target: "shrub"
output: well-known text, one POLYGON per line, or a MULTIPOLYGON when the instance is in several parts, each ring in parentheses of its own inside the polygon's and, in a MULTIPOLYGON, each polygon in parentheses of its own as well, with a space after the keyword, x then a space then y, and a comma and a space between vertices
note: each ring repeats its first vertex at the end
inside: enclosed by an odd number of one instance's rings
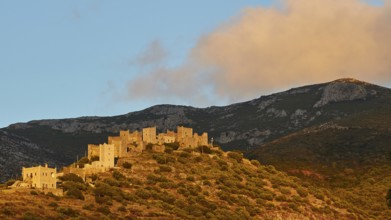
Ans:
POLYGON ((167 150, 167 148, 169 148, 173 150, 177 150, 179 147, 179 143, 178 142, 174 142, 172 143, 166 143, 164 144, 167 150))
POLYGON ((195 177, 193 176, 189 176, 185 179, 192 182, 194 182, 195 181, 195 177))
POLYGON ((115 179, 120 181, 121 180, 127 179, 126 178, 123 174, 118 171, 114 171, 112 174, 112 175, 115 179))
POLYGON ((131 169, 132 168, 132 164, 128 162, 124 162, 122 165, 123 168, 127 169, 131 169))
POLYGON ((10 179, 6 182, 6 186, 11 186, 17 181, 14 179, 10 179))
POLYGON ((259 161, 257 160, 251 160, 251 164, 257 167, 260 167, 261 165, 259 161))
POLYGON ((97 174, 93 174, 90 176, 92 181, 95 181, 99 179, 99 176, 97 174))
POLYGON ((238 163, 242 162, 243 158, 243 157, 242 153, 236 152, 228 152, 227 154, 229 158, 235 159, 238 163))
POLYGON ((117 180, 114 178, 108 178, 104 179, 104 182, 111 186, 115 186, 117 187, 121 186, 121 182, 117 180))
POLYGON ((38 195, 38 192, 37 192, 33 190, 33 191, 30 192, 31 195, 38 195))
POLYGON ((304 198, 308 196, 308 194, 307 190, 304 190, 306 189, 299 187, 301 188, 296 189, 297 193, 302 197, 304 198))
POLYGON ((198 156, 194 158, 194 161, 198 163, 203 161, 203 158, 200 156, 198 156))
POLYGON ((56 202, 52 202, 47 205, 50 207, 54 207, 54 208, 58 207, 58 204, 56 202))
POLYGON ((111 186, 107 184, 103 183, 98 183, 93 191, 95 196, 95 199, 98 203, 105 202, 105 199, 110 198, 112 198, 118 201, 122 201, 124 198, 123 192, 119 188, 111 186))
MULTIPOLYGON (((191 157, 191 154, 189 152, 185 151, 183 152, 182 152, 178 155, 180 156, 178 157, 187 158, 191 157)), ((189 149, 187 148, 183 150, 189 149)))
POLYGON ((9 216, 13 214, 13 212, 7 208, 5 208, 0 212, 3 213, 5 215, 9 216))
POLYGON ((59 207, 58 209, 57 207, 57 212, 58 212, 71 217, 76 217, 80 214, 79 213, 78 211, 73 209, 69 207, 63 208, 65 207, 59 207))
POLYGON ((35 214, 28 212, 27 212, 22 216, 22 220, 40 220, 43 218, 41 218, 35 214))
POLYGON ((181 164, 186 164, 188 161, 188 159, 184 157, 178 157, 178 162, 183 163, 181 164))
POLYGON ((152 158, 156 160, 158 162, 156 163, 162 164, 166 164, 172 162, 173 164, 176 160, 173 156, 161 153, 156 153, 154 154, 153 154, 152 158))
POLYGON ((139 197, 143 199, 149 199, 151 196, 151 194, 147 191, 143 189, 140 189, 136 191, 135 194, 139 197))
POLYGON ((211 154, 213 153, 209 146, 198 146, 197 149, 198 152, 207 154, 211 154))
POLYGON ((87 188, 87 186, 86 185, 82 183, 76 182, 66 181, 68 182, 64 182, 62 186, 63 186, 64 191, 73 190, 71 189, 86 190, 87 188))
POLYGON ((60 180, 65 181, 70 181, 75 182, 84 183, 84 180, 79 176, 73 173, 67 173, 69 174, 65 174, 64 176, 59 177, 60 180))
POLYGON ((212 186, 212 184, 209 180, 205 180, 204 182, 203 180, 203 185, 210 186, 212 186))
POLYGON ((100 206, 102 207, 98 207, 96 211, 97 211, 105 215, 109 215, 111 212, 109 208, 110 207, 104 206, 100 206))
POLYGON ((76 162, 76 166, 77 164, 80 168, 84 168, 84 165, 90 163, 90 161, 87 157, 83 157, 79 159, 80 160, 76 162))
POLYGON ((166 166, 162 165, 159 167, 159 171, 162 172, 171 172, 172 170, 173 169, 169 166, 166 166))
POLYGON ((147 177, 147 180, 153 182, 151 183, 162 182, 169 182, 169 181, 166 177, 161 175, 159 176, 153 174, 149 174, 147 177))
POLYGON ((159 193, 158 195, 158 199, 164 201, 164 202, 172 205, 176 200, 177 199, 169 194, 165 193, 159 193))
POLYGON ((173 149, 171 148, 166 147, 164 151, 165 153, 172 154, 173 153, 173 149))
POLYGON ((153 144, 152 143, 148 143, 145 148, 147 152, 148 151, 152 151, 153 148, 153 144))
POLYGON ((289 188, 284 187, 280 187, 279 190, 282 194, 289 195, 291 194, 291 192, 289 188))
POLYGON ((94 208, 94 204, 90 203, 92 204, 87 204, 89 205, 86 204, 82 206, 83 209, 92 211, 94 208))
POLYGON ((159 187, 165 189, 170 189, 175 188, 178 186, 173 182, 163 182, 159 184, 159 187))
POLYGON ((76 188, 71 188, 73 189, 69 189, 66 193, 66 195, 67 197, 81 200, 85 200, 84 199, 83 193, 80 190, 76 188))
POLYGON ((127 210, 125 206, 120 206, 120 208, 119 206, 117 210, 121 212, 126 212, 127 210))

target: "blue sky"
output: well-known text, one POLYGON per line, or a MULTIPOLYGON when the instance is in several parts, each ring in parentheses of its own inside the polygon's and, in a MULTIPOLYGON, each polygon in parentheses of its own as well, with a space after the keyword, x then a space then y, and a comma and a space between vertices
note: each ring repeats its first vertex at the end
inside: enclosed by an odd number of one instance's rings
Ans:
MULTIPOLYGON (((162 103, 198 105, 196 101, 179 99, 158 99, 148 98, 132 99, 132 95, 126 95, 129 91, 129 85, 156 69, 160 69, 163 61, 165 69, 175 68, 187 62, 189 52, 198 45, 201 39, 230 23, 235 23, 246 8, 273 8, 273 0, 252 0, 230 1, 223 0, 203 1, 184 1, 178 0, 156 1, 91 1, 87 0, 51 1, 47 0, 27 1, 13 0, 11 1, 0 1, 0 99, 2 103, 0 110, 0 127, 5 127, 12 123, 41 119, 64 118, 84 116, 108 116, 122 114, 162 103), (140 65, 140 59, 147 54, 154 41, 163 54, 160 60, 155 60, 156 64, 140 65)), ((368 1, 373 6, 382 7, 382 1, 368 1)), ((281 86, 267 91, 284 90, 290 87, 281 86)), ((255 98, 263 94, 261 91, 249 94, 255 98)), ((223 100, 215 104, 226 104, 235 99, 223 100)), ((213 88, 205 87, 203 91, 213 93, 213 88)))
POLYGON ((246 6, 268 5, 268 1, 251 0, 237 1, 216 0, 212 1, 183 1, 179 0, 157 1, 42 1, 0 1, 0 25, 1 29, 0 42, 0 73, 1 77, 0 96, 2 103, 0 110, 0 128, 12 123, 47 118, 60 118, 93 115, 109 115, 122 114, 147 107, 151 102, 114 102, 105 93, 109 83, 121 86, 119 82, 130 79, 141 70, 130 63, 147 47, 151 41, 158 40, 169 49, 170 61, 173 65, 182 60, 187 52, 194 44, 199 36, 210 31, 216 26, 238 13, 246 6))

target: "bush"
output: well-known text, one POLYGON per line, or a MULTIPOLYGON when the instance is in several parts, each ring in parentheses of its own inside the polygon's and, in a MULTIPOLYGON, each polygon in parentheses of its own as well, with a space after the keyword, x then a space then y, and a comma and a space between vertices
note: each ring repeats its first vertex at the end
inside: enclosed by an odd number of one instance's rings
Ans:
POLYGON ((90 203, 92 204, 87 204, 89 205, 86 204, 82 206, 83 209, 92 211, 94 207, 94 204, 90 203))
POLYGON ((117 187, 121 186, 121 182, 117 180, 114 178, 108 178, 104 179, 104 182, 111 186, 115 186, 117 187))
POLYGON ((208 186, 212 186, 212 184, 209 180, 205 180, 204 182, 203 180, 203 185, 208 186))
POLYGON ((70 198, 76 199, 83 200, 85 199, 83 195, 82 191, 80 191, 80 190, 76 188, 71 188, 73 189, 69 189, 66 193, 66 196, 70 198))
POLYGON ((47 205, 50 207, 54 207, 54 208, 58 207, 58 204, 56 202, 52 202, 47 205))
POLYGON ((112 175, 115 179, 120 181, 126 179, 126 178, 123 174, 118 171, 114 171, 112 174, 112 175))
POLYGON ((151 196, 151 194, 147 191, 143 189, 140 189, 136 191, 135 194, 139 197, 143 199, 149 199, 151 196))
POLYGON ((166 143, 164 144, 166 148, 167 149, 178 150, 179 147, 179 143, 177 142, 173 142, 175 143, 166 143))
POLYGON ((154 145, 152 143, 148 143, 145 148, 147 152, 148 151, 152 151, 154 145))
POLYGON ((153 154, 152 158, 156 160, 158 164, 164 164, 171 163, 169 162, 175 163, 176 159, 173 156, 161 153, 157 153, 153 154))
POLYGON ((14 214, 12 211, 7 208, 3 208, 5 209, 2 209, 1 213, 3 213, 5 215, 9 216, 14 214))
POLYGON ((95 181, 99 179, 99 176, 97 174, 93 174, 90 176, 92 181, 95 181))
POLYGON ((33 191, 30 192, 31 195, 38 195, 38 192, 37 192, 33 190, 33 191))
POLYGON ((242 162, 243 158, 243 157, 242 153, 236 152, 228 152, 227 154, 229 158, 235 159, 238 163, 242 162))
POLYGON ((299 195, 304 198, 308 196, 308 194, 307 190, 306 190, 303 188, 299 188, 296 190, 299 195))
POLYGON ((71 217, 76 217, 80 214, 79 213, 78 211, 73 209, 69 207, 63 208, 65 207, 61 207, 57 208, 57 210, 58 212, 68 216, 71 217))
POLYGON ((122 165, 123 168, 127 169, 131 169, 132 168, 132 164, 128 162, 124 162, 122 165))
POLYGON ((197 149, 198 152, 207 154, 211 154, 213 153, 209 146, 198 146, 197 149))
POLYGON ((27 212, 22 216, 22 220, 40 220, 43 218, 41 218, 35 214, 28 212, 27 212))
POLYGON ((117 210, 121 212, 126 212, 127 210, 125 206, 120 206, 120 208, 119 206, 117 210))
POLYGON ((171 172, 172 170, 173 169, 169 166, 166 166, 162 165, 159 167, 159 171, 162 172, 171 172))
POLYGON ((65 174, 64 176, 59 177, 60 180, 65 181, 70 181, 75 182, 84 183, 84 180, 79 176, 73 173, 67 173, 69 174, 65 174))
POLYGON ((194 158, 194 161, 198 163, 203 161, 203 158, 200 156, 198 156, 194 158))
POLYGON ((162 176, 158 176, 153 174, 149 174, 147 177, 148 182, 151 184, 156 184, 158 182, 169 182, 169 181, 166 177, 162 176))
POLYGON ((83 158, 79 159, 80 160, 76 162, 76 166, 77 164, 80 168, 84 168, 84 165, 90 163, 90 160, 86 157, 81 157, 83 158))
POLYGON ((87 189, 87 186, 83 183, 76 182, 66 181, 68 182, 64 182, 62 186, 63 186, 64 191, 67 191, 73 189, 83 190, 83 191, 87 189))
POLYGON ((386 197, 387 204, 390 209, 391 207, 391 189, 389 189, 386 197))
POLYGON ((259 161, 257 160, 251 160, 251 164, 257 167, 260 167, 261 165, 259 161))
POLYGON ((110 207, 104 206, 100 206, 102 207, 98 207, 97 210, 99 212, 105 215, 109 215, 111 212, 109 208, 110 207))
POLYGON ((193 176, 189 176, 185 179, 192 182, 194 182, 195 181, 195 177, 193 176))
POLYGON ((167 146, 164 150, 164 152, 168 154, 172 154, 174 150, 171 148, 167 148, 167 146))
POLYGON ((120 202, 124 199, 124 195, 120 188, 114 187, 104 183, 99 182, 101 183, 98 183, 93 191, 95 196, 95 200, 99 203, 106 202, 105 200, 112 198, 120 202))
POLYGON ((14 179, 10 179, 6 182, 6 186, 11 186, 17 181, 14 179))

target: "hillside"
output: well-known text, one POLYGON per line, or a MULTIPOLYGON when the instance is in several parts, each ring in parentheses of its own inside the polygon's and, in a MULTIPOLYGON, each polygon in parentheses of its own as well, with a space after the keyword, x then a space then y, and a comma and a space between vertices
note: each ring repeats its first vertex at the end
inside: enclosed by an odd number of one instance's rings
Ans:
POLYGON ((255 161, 244 160, 240 153, 222 151, 205 147, 202 154, 198 149, 185 148, 179 151, 168 150, 164 153, 144 152, 132 158, 121 159, 119 163, 122 167, 94 176, 91 184, 84 184, 81 179, 68 176, 63 178, 63 186, 66 191, 66 196, 62 198, 51 195, 44 195, 30 189, 25 193, 20 192, 12 193, 10 189, 0 191, 0 219, 63 219, 73 217, 83 219, 258 219, 366 219, 371 216, 354 206, 349 206, 326 190, 320 190, 315 187, 302 185, 299 179, 278 171, 272 166, 264 166, 255 161))
POLYGON ((385 198, 387 190, 391 188, 391 108, 386 105, 381 108, 376 108, 357 114, 299 131, 288 135, 261 146, 248 154, 251 158, 256 159, 266 164, 272 164, 278 169, 299 177, 305 182, 324 189, 328 189, 347 203, 360 205, 361 209, 375 216, 386 214, 391 217, 390 209, 386 207, 385 198))
MULTIPOLYGON (((84 156, 88 143, 101 143, 105 141, 108 135, 116 134, 121 130, 134 130, 156 125, 159 131, 172 130, 178 125, 193 127, 195 132, 208 131, 209 137, 213 137, 216 143, 220 144, 224 150, 231 150, 236 149, 244 151, 250 150, 264 144, 293 133, 339 119, 345 118, 354 115, 362 114, 372 109, 387 109, 391 104, 391 90, 381 87, 352 79, 341 79, 332 82, 295 88, 288 91, 265 96, 246 102, 219 107, 197 108, 186 106, 160 105, 151 107, 144 110, 113 117, 84 117, 72 119, 43 120, 14 124, 0 130, 0 150, 6 150, 11 154, 24 145, 21 139, 25 140, 34 145, 53 153, 52 159, 55 165, 60 166, 74 161, 77 155, 84 156), (11 142, 3 140, 4 132, 14 138, 11 142)), ((4 181, 16 173, 5 162, 7 157, 0 156, 0 170, 2 169, 0 181, 4 181)), ((40 161, 46 161, 46 157, 40 156, 40 161)), ((30 155, 22 153, 25 158, 30 155)), ((33 161, 26 164, 34 165, 33 161)), ((21 168, 15 166, 16 170, 21 168)))

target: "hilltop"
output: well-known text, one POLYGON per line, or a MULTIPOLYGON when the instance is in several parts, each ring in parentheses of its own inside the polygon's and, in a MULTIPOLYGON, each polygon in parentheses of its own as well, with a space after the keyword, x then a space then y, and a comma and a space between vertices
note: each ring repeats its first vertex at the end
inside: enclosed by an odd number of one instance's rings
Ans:
POLYGON ((88 144, 103 143, 109 135, 115 134, 122 130, 139 130, 144 127, 157 126, 158 131, 172 130, 178 125, 193 127, 195 132, 208 131, 209 137, 213 137, 216 143, 219 143, 224 150, 239 150, 252 152, 251 150, 290 134, 309 128, 354 115, 359 115, 374 109, 382 109, 387 110, 391 105, 391 90, 383 87, 352 79, 340 79, 332 82, 300 87, 283 92, 261 97, 250 101, 220 107, 196 108, 188 106, 160 105, 151 107, 141 111, 110 117, 84 117, 72 119, 43 120, 14 124, 0 130, 0 149, 7 152, 0 156, 0 164, 1 182, 13 175, 16 175, 15 170, 20 169, 22 165, 32 165, 36 162, 52 160, 58 167, 71 163, 76 159, 76 155, 84 156, 88 144), (40 149, 39 155, 36 150, 30 155, 20 149, 29 149, 32 145, 40 149), (8 158, 13 158, 19 165, 10 167, 8 158), (31 156, 36 159, 27 161, 19 159, 31 156))
MULTIPOLYGON (((244 158, 242 154, 237 152, 224 152, 218 149, 206 147, 202 150, 198 148, 185 148, 181 150, 170 149, 163 153, 146 151, 135 156, 117 162, 123 166, 93 176, 89 184, 85 184, 81 178, 70 175, 62 177, 65 194, 64 198, 51 195, 45 195, 33 190, 11 194, 6 191, 0 191, 0 219, 61 219, 75 217, 82 219, 256 219, 341 219, 364 218, 369 217, 354 207, 350 207, 326 190, 320 190, 315 187, 302 185, 299 179, 278 171, 272 166, 265 166, 256 161, 250 161, 244 158)), ((85 157, 82 163, 88 163, 85 157)))

